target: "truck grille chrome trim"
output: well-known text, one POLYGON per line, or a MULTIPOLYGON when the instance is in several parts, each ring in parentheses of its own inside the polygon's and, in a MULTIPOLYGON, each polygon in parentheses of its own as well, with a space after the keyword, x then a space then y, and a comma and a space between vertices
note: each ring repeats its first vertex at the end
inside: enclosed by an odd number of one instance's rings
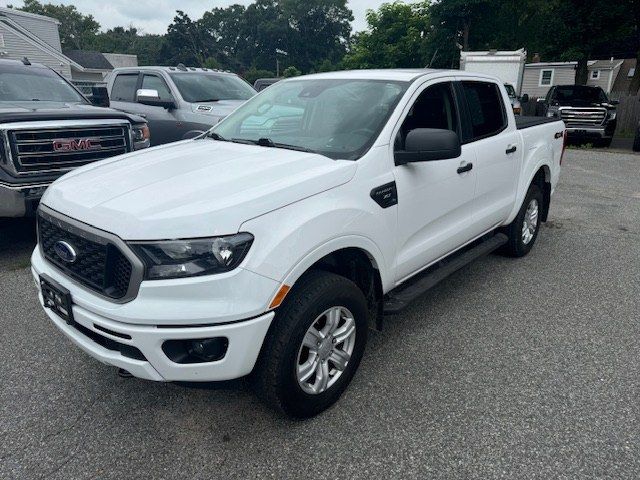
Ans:
POLYGON ((100 230, 67 217, 41 204, 37 217, 37 228, 39 248, 44 258, 66 276, 87 289, 108 300, 120 303, 128 302, 136 296, 143 277, 144 268, 142 263, 121 239, 114 235, 100 230), (56 244, 65 243, 72 245, 78 257, 71 263, 56 253, 56 244))
POLYGON ((69 122, 35 122, 5 125, 4 140, 7 150, 10 154, 15 173, 20 176, 32 174, 53 173, 64 173, 72 169, 95 161, 130 152, 133 148, 130 125, 120 120, 103 120, 99 122, 69 122))
POLYGON ((560 117, 568 127, 591 126, 601 126, 603 125, 607 115, 607 109, 598 107, 589 108, 567 107, 562 107, 559 109, 560 117))

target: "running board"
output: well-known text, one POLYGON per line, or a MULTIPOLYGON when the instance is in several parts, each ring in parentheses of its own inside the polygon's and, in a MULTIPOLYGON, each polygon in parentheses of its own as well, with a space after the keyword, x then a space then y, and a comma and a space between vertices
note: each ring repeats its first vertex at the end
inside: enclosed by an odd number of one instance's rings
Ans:
POLYGON ((490 237, 474 242, 471 246, 454 253, 442 260, 436 265, 425 270, 390 292, 385 298, 383 308, 384 314, 397 314, 405 308, 414 300, 433 287, 447 277, 471 262, 494 251, 508 241, 508 237, 502 233, 498 233, 490 237))

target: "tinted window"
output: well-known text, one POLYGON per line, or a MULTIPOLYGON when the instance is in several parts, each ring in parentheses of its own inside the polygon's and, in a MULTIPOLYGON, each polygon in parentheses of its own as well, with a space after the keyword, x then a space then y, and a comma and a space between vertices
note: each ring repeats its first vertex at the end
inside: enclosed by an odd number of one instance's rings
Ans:
POLYGON ((111 100, 115 101, 134 102, 135 100, 135 96, 136 86, 138 78, 138 74, 121 74, 116 76, 111 91, 111 100))
POLYGON ((195 72, 193 73, 181 73, 171 74, 171 77, 184 100, 191 103, 204 102, 210 102, 222 100, 247 100, 256 94, 256 91, 247 83, 235 75, 225 75, 195 72))
POLYGON ((0 74, 0 101, 49 101, 79 103, 86 103, 85 99, 61 77, 51 70, 32 66, 28 67, 4 65, 0 74))
POLYGON ((554 89, 554 93, 552 99, 561 103, 566 102, 585 102, 586 104, 597 103, 606 103, 607 99, 606 95, 602 89, 598 87, 572 85, 570 86, 558 86, 554 89))
POLYGON ((406 82, 351 79, 323 79, 312 78, 278 82, 243 104, 212 130, 227 139, 240 139, 254 142, 261 138, 268 138, 275 142, 310 150, 335 159, 357 159, 365 153, 375 140, 407 88, 406 82))
POLYGON ((412 130, 418 128, 444 129, 458 132, 458 126, 457 113, 454 100, 451 83, 447 82, 429 87, 421 93, 412 106, 400 129, 399 136, 396 140, 395 149, 402 149, 407 135, 412 130))
POLYGON ((150 89, 155 90, 158 92, 160 99, 165 100, 172 100, 173 97, 168 87, 163 79, 157 76, 153 75, 144 75, 141 88, 144 89, 150 89))
POLYGON ((492 83, 468 81, 462 83, 471 121, 473 140, 496 134, 506 127, 506 116, 500 91, 497 84, 492 83))

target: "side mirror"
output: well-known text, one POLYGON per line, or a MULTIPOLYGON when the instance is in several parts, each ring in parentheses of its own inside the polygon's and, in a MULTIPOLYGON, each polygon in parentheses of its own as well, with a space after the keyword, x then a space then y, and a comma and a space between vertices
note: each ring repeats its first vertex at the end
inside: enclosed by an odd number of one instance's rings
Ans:
POLYGON ((110 107, 110 101, 107 88, 104 86, 92 86, 92 92, 89 98, 92 105, 99 107, 103 107, 107 108, 110 107))
POLYGON ((520 101, 522 104, 530 102, 529 101, 529 95, 525 93, 521 96, 520 101))
POLYGON ((460 140, 457 134, 451 130, 422 128, 418 128, 410 131, 406 137, 404 150, 398 150, 394 152, 395 162, 396 165, 403 165, 408 163, 449 159, 461 156, 461 145, 460 140))
POLYGON ((162 107, 167 109, 171 109, 176 107, 175 101, 172 99, 161 99, 158 91, 153 89, 138 89, 136 93, 136 102, 146 105, 162 107))

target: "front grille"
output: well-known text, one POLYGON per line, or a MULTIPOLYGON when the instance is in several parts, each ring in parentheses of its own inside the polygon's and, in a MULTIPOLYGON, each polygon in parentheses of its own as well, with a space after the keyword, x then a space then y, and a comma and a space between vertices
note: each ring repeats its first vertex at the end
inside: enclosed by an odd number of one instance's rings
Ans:
POLYGON ((599 126, 603 124, 607 114, 607 110, 603 108, 560 108, 560 114, 561 118, 568 127, 579 126, 599 126))
POLYGON ((100 238, 94 235, 85 234, 77 228, 67 224, 63 221, 38 213, 38 233, 39 241, 44 257, 68 275, 85 286, 103 295, 113 299, 121 299, 127 294, 131 281, 133 266, 127 257, 122 253, 118 247, 105 238, 100 238), (60 241, 65 242, 72 246, 76 254, 76 260, 72 262, 66 262, 55 252, 55 244, 60 241))
POLYGON ((34 173, 56 171, 65 171, 98 160, 125 153, 131 150, 129 143, 129 130, 127 126, 114 126, 74 127, 39 129, 18 129, 9 131, 8 136, 17 173, 34 173))

